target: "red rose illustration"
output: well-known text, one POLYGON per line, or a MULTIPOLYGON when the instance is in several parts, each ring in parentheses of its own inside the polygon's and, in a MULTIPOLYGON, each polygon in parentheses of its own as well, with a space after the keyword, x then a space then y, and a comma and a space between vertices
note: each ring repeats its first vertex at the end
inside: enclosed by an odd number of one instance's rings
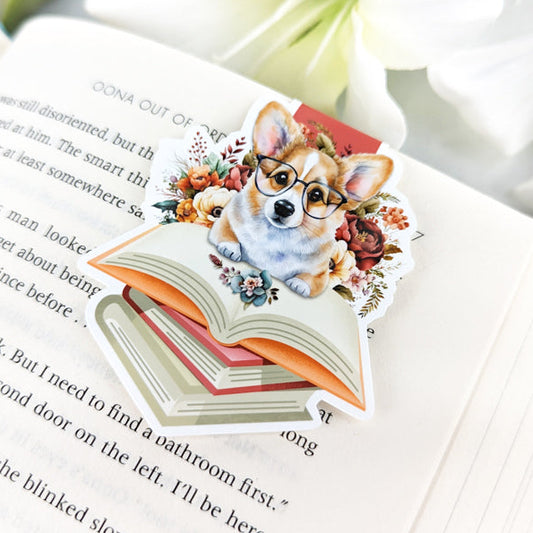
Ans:
POLYGON ((240 192, 247 182, 248 178, 251 174, 252 168, 246 165, 237 165, 231 169, 228 176, 226 177, 224 185, 228 190, 236 190, 240 192))
POLYGON ((376 265, 382 258, 384 254, 385 239, 382 232, 375 222, 367 219, 362 219, 355 215, 350 213, 346 213, 343 223, 336 231, 336 240, 346 240, 349 249, 354 253, 356 260, 356 265, 359 270, 365 271, 370 269, 376 265))

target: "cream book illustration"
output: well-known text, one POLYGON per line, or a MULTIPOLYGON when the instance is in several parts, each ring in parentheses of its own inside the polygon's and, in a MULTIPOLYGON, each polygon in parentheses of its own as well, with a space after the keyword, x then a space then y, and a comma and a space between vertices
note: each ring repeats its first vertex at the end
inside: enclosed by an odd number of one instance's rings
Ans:
MULTIPOLYGON (((95 303, 92 329, 133 396, 161 434, 189 433, 193 427, 196 433, 227 431, 231 428, 265 431, 282 428, 305 428, 318 424, 317 402, 323 398, 349 413, 362 415, 371 410, 363 378, 368 356, 361 350, 360 331, 356 315, 336 292, 329 291, 311 300, 305 300, 302 308, 302 297, 275 280, 278 300, 267 306, 246 306, 239 297, 220 281, 220 268, 213 263, 212 247, 207 241, 207 228, 198 225, 170 224, 159 226, 130 239, 126 243, 90 260, 89 264, 104 274, 127 285, 123 294, 108 294, 95 303), (164 315, 154 300, 209 332, 211 339, 200 344, 203 348, 216 343, 218 351, 233 350, 237 344, 256 357, 266 358, 272 363, 263 367, 276 369, 268 387, 253 386, 253 379, 248 378, 247 385, 253 391, 245 392, 220 389, 214 392, 203 384, 211 368, 198 366, 193 373, 161 334, 161 326, 172 338, 174 347, 183 352, 189 360, 194 358, 194 338, 191 334, 176 336, 176 324, 169 323, 170 315, 164 315), (149 323, 139 315, 140 305, 154 323, 149 323)), ((250 267, 246 264, 223 260, 237 272, 250 267)), ((220 359, 212 349, 209 359, 220 359)))
MULTIPOLYGON (((157 227, 116 250, 93 259, 89 264, 175 309, 208 328, 215 340, 222 344, 240 344, 363 410, 366 408, 362 381, 360 345, 356 316, 337 293, 329 291, 316 298, 302 303, 301 297, 280 284, 278 300, 275 305, 245 308, 241 300, 219 281, 219 269, 214 266, 209 256, 212 248, 207 241, 207 229, 199 225, 172 224, 157 227)), ((231 268, 240 271, 250 267, 245 264, 231 262, 231 268)))
POLYGON ((312 419, 305 406, 315 388, 233 394, 218 396, 209 392, 164 343, 159 337, 132 309, 123 298, 117 295, 109 295, 100 301, 96 309, 96 319, 105 338, 116 354, 139 394, 139 400, 148 406, 162 428, 176 426, 206 424, 221 425, 228 422, 235 423, 259 422, 267 425, 272 422, 294 422, 312 419))

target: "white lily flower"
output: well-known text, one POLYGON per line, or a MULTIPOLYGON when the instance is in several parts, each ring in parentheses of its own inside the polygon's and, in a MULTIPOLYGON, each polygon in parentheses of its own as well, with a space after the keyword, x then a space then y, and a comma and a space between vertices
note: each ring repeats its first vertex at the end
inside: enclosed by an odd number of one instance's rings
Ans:
POLYGON ((507 10, 477 46, 463 50, 440 62, 429 66, 428 71, 428 78, 434 90, 443 98, 458 108, 461 115, 472 128, 490 140, 507 155, 515 155, 533 140, 533 34, 531 30, 531 22, 533 18, 533 3, 522 1, 508 6, 507 10))
POLYGON ((252 77, 333 116, 339 109, 341 119, 356 128, 388 142, 395 147, 399 147, 405 138, 406 128, 403 113, 387 91, 385 68, 421 68, 476 37, 501 11, 503 0, 360 0, 264 0, 252 3, 247 0, 155 0, 149 3, 143 0, 86 0, 86 7, 91 14, 107 21, 167 43, 209 60, 216 59, 227 67, 252 77))
POLYGON ((408 70, 423 68, 429 64, 449 55, 451 51, 460 49, 477 40, 501 13, 504 5, 504 0, 358 0, 358 11, 365 23, 364 41, 369 50, 379 59, 387 69, 408 70))
POLYGON ((7 50, 7 49, 10 44, 10 40, 6 34, 5 34, 0 25, 0 56, 2 55, 5 50, 7 50))
POLYGON ((516 187, 513 192, 516 198, 523 206, 528 208, 533 216, 533 178, 516 187))

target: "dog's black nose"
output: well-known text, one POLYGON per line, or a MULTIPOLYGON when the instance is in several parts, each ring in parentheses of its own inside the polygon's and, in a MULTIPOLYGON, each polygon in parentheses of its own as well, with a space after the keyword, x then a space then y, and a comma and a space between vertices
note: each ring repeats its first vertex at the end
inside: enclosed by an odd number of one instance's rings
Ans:
POLYGON ((294 205, 290 201, 283 199, 276 201, 274 205, 274 209, 275 213, 281 217, 288 217, 293 214, 295 210, 294 205))

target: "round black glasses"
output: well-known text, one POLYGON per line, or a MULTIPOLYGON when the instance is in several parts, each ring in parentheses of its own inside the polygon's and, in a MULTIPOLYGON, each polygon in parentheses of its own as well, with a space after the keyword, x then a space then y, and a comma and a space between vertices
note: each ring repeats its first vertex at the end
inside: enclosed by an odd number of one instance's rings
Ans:
POLYGON ((347 198, 337 190, 324 183, 317 181, 306 182, 300 179, 297 172, 292 165, 268 156, 257 154, 258 163, 255 174, 255 182, 259 191, 266 196, 278 196, 293 187, 296 183, 300 183, 304 186, 302 196, 302 205, 306 214, 315 219, 324 219, 331 215, 343 204, 347 202, 347 198))

